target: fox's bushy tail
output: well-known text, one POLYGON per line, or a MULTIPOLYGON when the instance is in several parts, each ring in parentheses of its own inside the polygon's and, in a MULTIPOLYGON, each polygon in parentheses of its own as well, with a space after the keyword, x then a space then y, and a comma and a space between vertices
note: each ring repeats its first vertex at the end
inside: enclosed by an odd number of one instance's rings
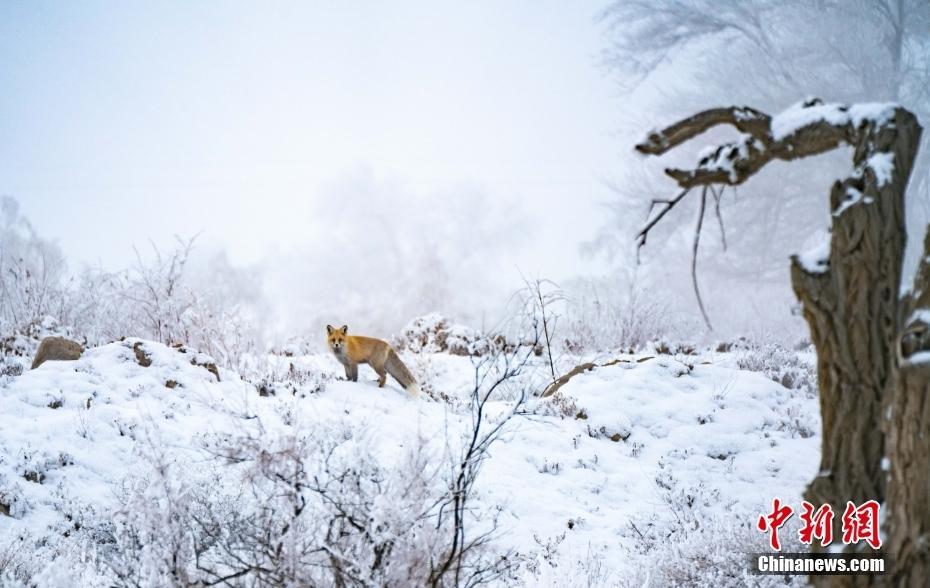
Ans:
POLYGON ((411 396, 415 396, 419 395, 419 386, 412 374, 393 349, 390 349, 385 363, 385 369, 392 377, 398 381, 411 396))

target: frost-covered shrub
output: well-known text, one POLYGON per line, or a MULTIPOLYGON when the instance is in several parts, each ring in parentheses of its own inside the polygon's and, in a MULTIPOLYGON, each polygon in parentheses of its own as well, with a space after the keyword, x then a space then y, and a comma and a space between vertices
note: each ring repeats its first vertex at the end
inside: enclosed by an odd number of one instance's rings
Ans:
POLYGON ((793 437, 809 438, 817 435, 820 430, 820 421, 816 416, 800 409, 797 405, 793 405, 783 412, 783 422, 785 426, 782 430, 785 430, 791 433, 793 437))
POLYGON ((578 279, 565 285, 564 340, 569 351, 578 353, 585 350, 623 349, 633 351, 641 348, 649 342, 673 334, 684 337, 694 330, 694 320, 680 313, 676 313, 660 292, 643 288, 630 279, 626 279, 622 277, 578 279))
POLYGON ((38 236, 28 221, 19 214, 18 204, 13 198, 5 196, 0 199, 0 298, 3 302, 0 306, 0 338, 20 334, 29 335, 42 324, 46 316, 61 316, 67 299, 64 256, 56 244, 38 236))
POLYGON ((22 489, 21 483, 17 480, 11 479, 0 473, 0 515, 5 515, 14 518, 21 518, 30 509, 30 505, 22 489))
MULTIPOLYGON (((634 573, 623 578, 621 585, 630 587, 653 586, 675 586, 699 588, 710 586, 725 588, 792 586, 800 587, 808 585, 805 575, 785 576, 764 576, 751 574, 748 553, 769 551, 765 536, 755 529, 749 515, 730 512, 720 515, 702 517, 700 527, 675 531, 673 539, 656 543, 655 548, 637 558, 638 565, 630 566, 634 573)), ((787 526, 782 528, 780 535, 784 551, 803 552, 808 549, 797 541, 796 531, 787 526)))
POLYGON ((193 524, 197 518, 200 499, 217 497, 216 485, 198 484, 180 470, 180 465, 161 455, 155 455, 151 470, 130 475, 122 482, 117 495, 119 506, 110 512, 88 504, 77 514, 76 529, 85 540, 96 557, 96 564, 114 586, 144 586, 192 585, 197 579, 192 565, 197 556, 198 535, 193 524))
POLYGON ((130 474, 122 484, 115 510, 102 511, 90 505, 74 510, 75 530, 96 557, 95 564, 114 586, 214 584, 251 585, 373 585, 382 586, 457 585, 456 574, 468 585, 478 585, 510 573, 511 562, 492 551, 485 534, 456 531, 465 513, 484 529, 494 529, 494 511, 458 510, 457 470, 416 443, 398 466, 383 468, 359 425, 346 421, 308 431, 297 428, 258 436, 247 434, 212 435, 204 439, 204 450, 215 459, 194 464, 153 444, 140 461, 147 466, 130 474))
POLYGON ((0 355, 0 385, 11 378, 22 374, 24 370, 28 367, 25 361, 17 359, 13 357, 4 355, 0 355))
POLYGON ((529 324, 519 328, 491 333, 485 333, 467 326, 453 322, 449 319, 437 313, 432 313, 412 320, 391 342, 398 350, 405 350, 415 353, 448 353, 452 355, 476 357, 481 358, 503 354, 512 354, 522 349, 531 349, 537 357, 543 354, 543 348, 538 333, 537 325, 529 324))
POLYGON ((90 342, 100 344, 131 335, 170 344, 184 343, 215 357, 223 367, 238 368, 246 356, 254 352, 259 338, 257 328, 243 306, 241 296, 226 286, 226 282, 239 280, 234 270, 221 260, 215 265, 226 270, 216 279, 197 284, 188 267, 194 241, 178 241, 174 249, 164 252, 153 245, 151 254, 145 255, 137 251, 135 264, 127 269, 114 272, 92 269, 82 272, 70 299, 71 319, 76 332, 84 334, 90 342))
POLYGON ((35 556, 37 550, 31 537, 27 534, 9 533, 6 537, 0 540, 0 585, 7 586, 29 586, 31 579, 41 570, 41 564, 35 556))
POLYGON ((316 394, 324 391, 329 383, 335 379, 335 373, 305 366, 295 360, 285 362, 266 362, 264 371, 252 370, 255 374, 246 378, 255 386, 260 396, 277 396, 282 395, 304 397, 311 394, 316 394))
POLYGON ((524 573, 519 585, 546 586, 573 588, 604 588, 617 585, 605 563, 609 555, 603 550, 594 549, 589 543, 582 552, 573 552, 562 545, 566 537, 566 532, 557 536, 544 539, 534 535, 534 540, 538 548, 523 556, 524 573))
POLYGON ((437 384, 443 375, 443 365, 438 362, 429 354, 414 354, 411 359, 409 366, 420 386, 420 391, 423 396, 456 407, 461 407, 464 403, 463 399, 447 390, 437 384))
MULTIPOLYGON (((493 544, 500 510, 475 501, 475 483, 492 444, 513 412, 502 413, 485 405, 493 392, 515 376, 526 362, 517 359, 479 378, 472 399, 473 421, 444 443, 412 437, 399 454, 394 447, 384 448, 368 426, 349 417, 308 424, 292 408, 302 401, 292 398, 257 399, 246 418, 227 428, 219 418, 194 444, 177 445, 159 441, 161 420, 141 421, 136 429, 133 465, 112 500, 56 500, 62 536, 89 554, 91 567, 105 577, 98 584, 120 586, 202 585, 379 586, 475 586, 511 576, 517 563, 493 544)), ((167 361, 181 361, 175 351, 149 343, 150 370, 167 361)), ((133 368, 135 343, 116 345, 133 368)), ((236 405, 229 414, 240 415, 236 405)))
POLYGON ((15 200, 6 196, 0 200, 0 314, 0 356, 32 357, 40 339, 47 336, 60 335, 93 346, 130 336, 144 337, 168 344, 185 343, 212 355, 225 367, 237 368, 245 356, 254 352, 259 335, 251 308, 258 305, 260 284, 248 273, 231 266, 223 255, 216 256, 196 274, 188 268, 194 240, 178 241, 175 249, 163 251, 153 245, 151 252, 144 255, 137 251, 136 264, 118 271, 90 268, 68 276, 63 254, 55 243, 39 237, 26 219, 21 216, 15 200))
POLYGON ((815 395, 817 390, 816 369, 816 358, 812 350, 802 351, 792 350, 776 344, 769 344, 736 350, 736 362, 740 369, 758 372, 789 389, 802 391, 811 396, 815 395))
POLYGON ((48 472, 73 463, 73 458, 65 452, 58 452, 52 455, 47 451, 41 451, 26 447, 21 447, 16 455, 17 459, 16 468, 17 473, 25 480, 35 483, 43 483, 48 472))
POLYGON ((7 588, 62 588, 93 587, 106 585, 105 580, 88 563, 84 554, 73 543, 49 541, 47 537, 34 536, 21 528, 0 537, 0 586, 7 588))
POLYGON ((692 344, 680 341, 669 341, 665 337, 652 342, 649 346, 652 352, 660 355, 689 356, 697 354, 697 348, 692 344))
MULTIPOLYGON (((734 509, 734 504, 720 503, 720 491, 703 483, 686 485, 673 475, 668 461, 662 460, 656 480, 656 492, 662 503, 651 516, 631 521, 625 535, 633 542, 625 551, 634 563, 630 568, 634 573, 622 578, 621 586, 667 586, 736 588, 746 586, 806 586, 806 576, 764 576, 752 575, 747 553, 770 551, 766 536, 755 529, 755 516, 751 510, 734 509)), ((809 549, 798 541, 796 522, 792 522, 781 529, 780 537, 784 551, 803 552, 809 549)))
POLYGON ((313 346, 305 337, 299 336, 288 337, 288 339, 280 344, 273 345, 270 350, 270 354, 288 357, 297 357, 310 354, 313 350, 313 346))
POLYGON ((478 331, 466 326, 454 323, 436 312, 415 319, 408 324, 394 340, 395 346, 399 349, 408 350, 414 353, 431 353, 446 352, 453 355, 468 356, 481 356, 487 354, 492 343, 478 331))
POLYGON ((577 398, 558 392, 547 399, 540 400, 533 404, 532 409, 533 414, 544 416, 556 416, 560 418, 587 419, 588 415, 586 410, 578 406, 577 398))

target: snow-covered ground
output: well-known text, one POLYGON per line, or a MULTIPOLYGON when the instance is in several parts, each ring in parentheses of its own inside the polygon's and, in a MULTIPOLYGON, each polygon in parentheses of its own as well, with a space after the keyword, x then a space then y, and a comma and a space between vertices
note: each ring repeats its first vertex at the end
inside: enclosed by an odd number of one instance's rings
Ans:
MULTIPOLYGON (((483 467, 476 489, 481 508, 499 509, 496 547, 522 557, 518 583, 542 585, 637 585, 663 574, 645 568, 678 554, 686 562, 693 548, 737 560, 750 547, 739 542, 756 535, 751 525, 774 496, 795 504, 819 465, 818 401, 808 389, 789 389, 758 372, 740 368, 738 352, 693 355, 610 355, 616 362, 576 376, 550 399, 533 399, 507 423, 483 467), (720 537, 721 530, 733 531, 733 538, 720 537)), ((210 371, 208 358, 148 341, 130 339, 90 349, 77 362, 48 362, 37 369, 0 380, 0 510, 0 548, 24 550, 61 544, 76 536, 75 511, 104 516, 124 499, 125 480, 141 467, 151 467, 152 447, 196 470, 210 470, 234 485, 239 469, 211 467, 210 438, 249 434, 261 439, 274 438, 292 429, 323 430, 338 422, 364 433, 364 451, 389 470, 417 443, 438 460, 451 455, 472 421, 469 399, 476 373, 472 358, 439 353, 403 354, 424 384, 424 397, 410 400, 394 382, 379 390, 369 369, 363 367, 359 383, 341 381, 342 369, 328 354, 267 357, 265 371, 279 376, 249 383, 228 370, 210 371), (277 392, 261 397, 257 388, 277 392)), ((491 423, 509 411, 518 388, 543 381, 549 366, 533 364, 487 406, 491 423)), ((65 585, 100 581, 72 565, 53 567, 45 575, 65 585)), ((738 585, 741 580, 719 575, 719 585, 738 585)), ((562 368, 591 358, 561 358, 562 368)))

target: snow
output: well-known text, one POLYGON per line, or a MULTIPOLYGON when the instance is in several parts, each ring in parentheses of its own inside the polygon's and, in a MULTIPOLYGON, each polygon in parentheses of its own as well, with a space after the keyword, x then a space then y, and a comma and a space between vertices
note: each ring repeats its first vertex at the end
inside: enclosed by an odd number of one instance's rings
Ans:
MULTIPOLYGON (((240 423, 218 417, 248 400, 240 380, 217 382, 215 376, 205 368, 190 363, 192 358, 203 360, 203 356, 183 353, 155 343, 128 339, 124 341, 88 350, 77 362, 50 361, 7 383, 2 392, 6 406, 0 421, 0 481, 21 500, 14 517, 27 520, 32 528, 50 530, 56 526, 56 499, 61 494, 87 502, 105 502, 112 496, 111 487, 121 479, 132 462, 136 432, 152 424, 175 445, 193 445, 195 435, 207 422, 212 429, 237 428, 240 423), (138 341, 152 362, 146 369, 138 364, 133 348, 138 341), (28 482, 24 477, 31 473, 44 477, 41 483, 28 482), (175 382, 177 387, 167 388, 168 382, 175 382)), ((0 519, 0 529, 6 521, 0 519)))
POLYGON ((930 364, 930 351, 920 351, 915 353, 908 357, 905 361, 908 365, 921 364, 930 364))
POLYGON ((862 192, 850 186, 847 189, 846 197, 842 200, 832 214, 834 217, 838 217, 853 206, 860 203, 867 204, 872 204, 875 200, 871 197, 865 196, 862 192))
POLYGON ((793 105, 774 117, 771 122, 772 139, 781 140, 802 128, 823 121, 835 125, 843 125, 851 123, 857 129, 863 122, 870 121, 878 125, 884 124, 893 119, 895 110, 900 106, 895 103, 865 103, 848 106, 837 103, 822 104, 809 99, 793 105))
MULTIPOLYGON (((829 231, 825 230, 820 230, 806 240, 803 252, 799 253, 796 257, 802 268, 809 273, 825 273, 829 268, 828 264, 832 237, 829 231)), ((842 213, 845 209, 842 202, 841 205, 834 214, 837 215, 842 213)))
POLYGON ((872 169, 875 175, 877 186, 880 188, 892 181, 894 166, 894 153, 890 152, 880 152, 870 156, 865 164, 872 169))
POLYGON ((736 161, 745 161, 749 156, 750 148, 758 149, 762 146, 757 143, 755 138, 747 134, 741 134, 739 140, 720 146, 708 146, 699 153, 699 169, 724 171, 731 182, 735 182, 738 178, 735 166, 736 161))
POLYGON ((908 322, 909 323, 917 321, 920 321, 930 326, 930 309, 919 308, 921 309, 915 309, 910 315, 908 322))
MULTIPOLYGON (((667 508, 657 496, 688 492, 707 497, 700 506, 709 514, 751 522, 774 495, 795 503, 819 466, 817 399, 786 388, 759 373, 739 369, 730 353, 696 356, 618 355, 618 363, 576 376, 550 400, 532 401, 527 416, 512 419, 486 461, 477 489, 481 505, 503 508, 501 545, 526 553, 539 548, 539 541, 564 535, 563 554, 600 553, 614 578, 634 570, 637 561, 616 555, 634 551, 639 539, 632 525, 669 524, 667 508)), ((414 439, 423 439, 439 452, 470 425, 470 412, 431 398, 411 400, 396 386, 377 389, 365 367, 358 383, 332 380, 341 370, 328 354, 273 359, 319 375, 306 394, 259 397, 254 386, 225 370, 219 377, 190 360, 196 356, 152 342, 131 339, 90 349, 76 362, 50 362, 0 385, 5 408, 0 414, 0 496, 15 497, 12 517, 0 516, 0 536, 22 528, 51 542, 61 541, 69 504, 91 504, 105 512, 114 502, 119 483, 140 464, 143 444, 155 437, 176 455, 204 460, 202 440, 208 435, 252 430, 261 424, 265 436, 286 430, 294 421, 312 427, 346 419, 365 430, 379 462, 391 464, 414 439), (151 360, 150 367, 139 365, 133 346, 139 345, 151 360)), ((432 388, 464 403, 475 377, 471 358, 440 353, 405 354, 405 359, 420 372, 428 365, 432 388)), ((58 565, 45 571, 65 585, 69 570, 58 565)), ((489 406, 491 415, 503 414, 511 404, 503 398, 489 406)))
POLYGON ((569 520, 585 520, 585 540, 607 545, 618 540, 633 541, 629 523, 655 509, 656 478, 668 470, 686 489, 702 486, 717 488, 740 509, 745 509, 747 522, 758 505, 771 501, 772 493, 787 488, 799 493, 817 469, 816 441, 792 435, 784 417, 792 401, 790 391, 756 374, 709 363, 687 363, 665 356, 638 362, 621 363, 577 376, 558 393, 574 399, 587 418, 538 423, 521 421, 514 440, 525 444, 533 458, 520 451, 508 451, 509 459, 488 463, 498 496, 521 497, 510 502, 521 523, 516 529, 526 537, 531 533, 551 535, 564 531, 569 520), (530 485, 543 455, 549 462, 564 464, 559 479, 530 485), (559 504, 559 509, 534 512, 519 504, 526 501, 529 505, 559 504), (625 438, 617 442, 609 440, 617 432, 625 438))

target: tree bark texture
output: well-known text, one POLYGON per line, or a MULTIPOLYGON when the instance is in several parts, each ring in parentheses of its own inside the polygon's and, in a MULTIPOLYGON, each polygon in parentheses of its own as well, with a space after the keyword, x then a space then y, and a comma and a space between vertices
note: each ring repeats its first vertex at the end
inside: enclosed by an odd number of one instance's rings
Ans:
POLYGON ((902 328, 897 350, 899 363, 893 388, 889 396, 884 420, 888 461, 888 487, 886 513, 887 550, 894 561, 893 586, 922 587, 930 584, 930 229, 925 238, 922 260, 911 291, 903 298, 901 308, 902 328))

